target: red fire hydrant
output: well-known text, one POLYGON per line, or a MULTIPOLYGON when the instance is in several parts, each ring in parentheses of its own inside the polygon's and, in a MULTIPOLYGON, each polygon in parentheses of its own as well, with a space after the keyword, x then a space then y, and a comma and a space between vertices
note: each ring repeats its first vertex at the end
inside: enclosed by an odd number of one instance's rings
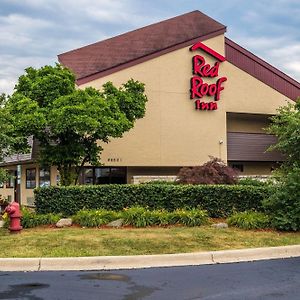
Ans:
POLYGON ((7 212, 9 216, 10 220, 10 224, 9 229, 11 233, 18 233, 22 230, 21 221, 22 214, 21 213, 19 204, 17 202, 13 202, 7 206, 4 212, 7 212))

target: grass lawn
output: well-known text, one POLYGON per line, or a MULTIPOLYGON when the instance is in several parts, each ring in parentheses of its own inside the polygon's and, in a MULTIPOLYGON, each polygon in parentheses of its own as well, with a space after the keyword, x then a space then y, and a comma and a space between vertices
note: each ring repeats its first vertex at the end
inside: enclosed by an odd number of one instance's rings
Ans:
POLYGON ((178 227, 158 228, 160 227, 137 229, 130 228, 114 229, 93 229, 73 227, 60 229, 43 227, 23 230, 21 234, 17 234, 13 235, 9 234, 7 229, 0 228, 0 238, 1 252, 0 257, 56 257, 120 255, 160 254, 190 252, 258 247, 279 246, 300 244, 300 232, 294 233, 284 233, 273 231, 246 231, 234 228, 222 229, 218 229, 207 226, 199 227, 178 227))

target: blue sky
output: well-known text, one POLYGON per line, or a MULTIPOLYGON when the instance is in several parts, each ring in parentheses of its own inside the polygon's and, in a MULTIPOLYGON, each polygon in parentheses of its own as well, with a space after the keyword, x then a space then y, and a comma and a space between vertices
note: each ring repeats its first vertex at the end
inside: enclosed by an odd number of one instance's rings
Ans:
POLYGON ((58 54, 147 25, 194 10, 200 10, 228 27, 226 36, 238 43, 300 82, 300 0, 228 0, 224 1, 216 0, 153 0, 149 1, 135 0, 0 0, 0 92, 11 93, 18 78, 28 66, 40 67, 47 64, 55 64, 58 54))

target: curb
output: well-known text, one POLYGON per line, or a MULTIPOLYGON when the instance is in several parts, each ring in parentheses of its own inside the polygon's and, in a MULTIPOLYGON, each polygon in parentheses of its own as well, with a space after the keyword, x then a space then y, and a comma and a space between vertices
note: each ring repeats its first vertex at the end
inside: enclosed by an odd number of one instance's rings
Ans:
POLYGON ((72 270, 107 270, 130 269, 141 268, 164 267, 191 266, 226 263, 247 262, 252 261, 272 259, 278 259, 296 257, 300 257, 300 245, 289 246, 233 250, 217 251, 177 254, 151 255, 123 256, 111 256, 63 258, 0 258, 0 271, 55 271, 59 270, 63 271, 72 270))

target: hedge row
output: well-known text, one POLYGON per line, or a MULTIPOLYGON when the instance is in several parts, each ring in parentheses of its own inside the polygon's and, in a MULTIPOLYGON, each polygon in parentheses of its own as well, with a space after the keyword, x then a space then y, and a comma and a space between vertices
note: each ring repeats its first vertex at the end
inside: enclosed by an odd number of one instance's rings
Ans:
POLYGON ((187 208, 200 208, 206 210, 210 217, 225 217, 230 215, 234 212, 249 210, 253 209, 260 210, 262 200, 266 198, 270 195, 270 189, 266 187, 231 185, 158 185, 152 184, 131 185, 110 185, 88 186, 55 187, 39 188, 35 190, 35 200, 36 208, 38 213, 62 213, 67 216, 72 215, 82 209, 104 209, 118 211, 126 207, 138 206, 147 207, 150 209, 164 209, 170 211, 187 208))

